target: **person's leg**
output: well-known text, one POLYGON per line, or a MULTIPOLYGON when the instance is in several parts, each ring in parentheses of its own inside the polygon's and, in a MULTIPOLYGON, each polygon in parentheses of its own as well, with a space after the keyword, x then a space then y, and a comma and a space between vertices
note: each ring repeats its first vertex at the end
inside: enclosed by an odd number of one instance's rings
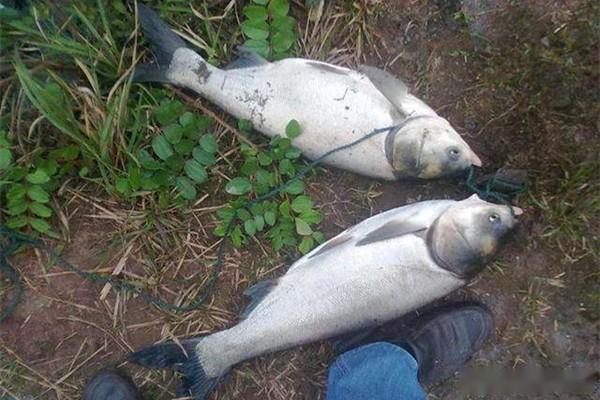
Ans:
POLYGON ((390 343, 379 342, 370 344, 345 353, 338 357, 330 370, 328 379, 327 400, 421 400, 427 398, 417 379, 418 367, 417 363, 412 355, 402 348, 390 343))
POLYGON ((401 400, 424 399, 425 395, 420 385, 428 385, 437 383, 451 376, 459 370, 483 344, 493 331, 493 322, 491 312, 482 304, 470 302, 463 302, 440 307, 421 315, 409 329, 401 329, 389 338, 377 329, 359 333, 358 338, 346 337, 338 341, 336 347, 345 351, 335 362, 330 372, 329 379, 328 400, 358 400, 362 399, 385 400, 401 400))

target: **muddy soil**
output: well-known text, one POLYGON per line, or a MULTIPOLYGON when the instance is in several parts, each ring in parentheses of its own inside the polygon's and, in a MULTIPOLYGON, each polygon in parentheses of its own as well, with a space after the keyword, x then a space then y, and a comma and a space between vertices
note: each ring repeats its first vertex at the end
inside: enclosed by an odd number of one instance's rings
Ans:
MULTIPOLYGON (((428 391, 432 399, 480 398, 495 399, 521 399, 527 392, 530 399, 592 399, 592 394, 574 394, 563 386, 552 393, 536 393, 550 379, 559 379, 565 375, 552 375, 553 371, 574 370, 591 379, 598 378, 599 343, 597 325, 581 312, 579 290, 587 284, 586 278, 597 266, 588 258, 572 263, 567 262, 563 253, 550 242, 541 237, 548 224, 543 211, 522 195, 516 202, 526 207, 521 226, 497 260, 466 288, 440 303, 461 299, 476 299, 486 304, 495 316, 495 333, 462 375, 428 391), (487 367, 500 367, 506 379, 515 371, 536 367, 541 368, 543 376, 526 388, 519 386, 525 379, 505 385, 496 395, 488 388, 481 394, 465 395, 465 385, 475 382, 470 376, 487 367)), ((493 88, 479 86, 477 66, 459 50, 473 51, 477 45, 469 33, 475 31, 486 34, 490 41, 500 40, 511 27, 505 20, 492 17, 506 4, 501 1, 430 1, 397 0, 377 2, 378 22, 373 28, 374 39, 368 61, 405 79, 414 92, 450 121, 463 134, 491 171, 506 165, 536 171, 540 166, 528 164, 527 140, 516 136, 518 118, 501 118, 486 111, 486 105, 494 97, 493 88), (469 12, 476 17, 466 27, 454 18, 461 11, 469 12)), ((82 280, 72 274, 43 273, 37 260, 46 260, 31 254, 17 257, 16 266, 36 290, 29 289, 17 310, 1 327, 0 342, 40 375, 41 384, 31 385, 33 398, 62 398, 52 388, 58 386, 75 399, 83 382, 101 367, 118 364, 129 351, 169 335, 190 336, 182 325, 169 325, 175 318, 148 305, 139 299, 116 298, 113 291, 104 302, 99 299, 102 286, 82 280), (115 303, 127 301, 127 307, 115 303)), ((324 213, 323 231, 327 238, 374 213, 416 201, 441 198, 462 198, 469 195, 465 188, 450 181, 381 183, 329 168, 311 180, 310 189, 324 213)), ((259 358, 234 368, 212 399, 324 399, 327 367, 332 361, 331 345, 319 343, 295 350, 259 358)), ((284 272, 283 264, 265 259, 259 248, 231 253, 231 260, 221 274, 217 290, 208 309, 194 316, 206 318, 194 328, 198 333, 221 328, 232 323, 245 303, 242 292, 252 278, 248 270, 274 271, 266 274, 273 277, 284 272)), ((89 269, 114 267, 111 244, 106 235, 119 228, 114 223, 98 221, 88 205, 75 202, 68 207, 73 213, 71 220, 71 240, 63 253, 72 263, 89 269)), ((148 374, 132 368, 136 380, 147 395, 157 399, 171 398, 175 385, 170 374, 148 374)), ((533 4, 545 12, 574 5, 540 1, 533 4)))

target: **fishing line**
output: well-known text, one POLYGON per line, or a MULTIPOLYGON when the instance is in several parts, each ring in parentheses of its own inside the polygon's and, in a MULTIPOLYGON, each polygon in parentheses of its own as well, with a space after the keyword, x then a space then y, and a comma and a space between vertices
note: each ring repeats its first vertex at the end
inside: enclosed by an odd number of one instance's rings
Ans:
MULTIPOLYGON (((24 290, 18 271, 10 264, 8 258, 22 248, 36 248, 46 253, 49 257, 52 266, 57 265, 76 274, 81 278, 100 283, 108 283, 116 288, 136 294, 145 301, 163 310, 178 312, 185 312, 198 309, 213 293, 216 286, 217 279, 224 262, 224 249, 228 238, 235 225, 236 218, 232 217, 226 228, 226 232, 217 249, 217 257, 212 266, 209 278, 203 286, 199 295, 190 303, 186 305, 178 304, 166 301, 133 284, 111 275, 106 275, 85 271, 71 264, 53 249, 40 240, 5 226, 0 226, 0 269, 11 283, 15 291, 0 315, 0 323, 12 313, 18 304, 22 297, 24 290)), ((509 205, 512 197, 527 190, 526 183, 508 179, 499 173, 504 170, 499 170, 483 183, 476 180, 474 174, 474 169, 471 165, 464 183, 468 189, 483 199, 496 201, 509 205)), ((331 150, 310 162, 292 178, 269 192, 245 203, 242 207, 249 208, 253 205, 273 197, 280 193, 288 187, 295 181, 302 179, 325 159, 335 153, 352 147, 377 135, 394 130, 401 125, 376 129, 359 139, 331 150)))

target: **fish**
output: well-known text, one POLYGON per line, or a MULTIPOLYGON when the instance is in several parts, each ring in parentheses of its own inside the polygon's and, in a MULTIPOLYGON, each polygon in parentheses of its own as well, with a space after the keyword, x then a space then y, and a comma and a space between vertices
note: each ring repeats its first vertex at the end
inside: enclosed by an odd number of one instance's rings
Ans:
POLYGON ((407 85, 386 71, 370 66, 360 66, 355 70, 323 62, 299 58, 287 58, 271 63, 243 47, 238 52, 239 58, 225 68, 218 68, 210 64, 173 32, 152 9, 140 4, 138 8, 138 19, 147 39, 153 47, 156 63, 136 65, 133 78, 134 82, 159 82, 186 88, 215 104, 238 119, 250 120, 254 128, 270 137, 282 134, 290 120, 297 120, 303 132, 291 141, 308 159, 316 160, 333 150, 361 139, 378 129, 390 128, 379 134, 373 135, 355 145, 329 155, 322 161, 326 164, 365 176, 385 180, 396 180, 402 178, 431 179, 459 173, 472 166, 482 166, 481 160, 445 118, 441 117, 429 106, 408 91, 407 85))
POLYGON ((169 342, 157 344, 141 349, 130 356, 130 361, 150 368, 178 368, 185 375, 183 389, 197 399, 205 399, 218 382, 234 365, 254 357, 333 337, 385 323, 444 296, 468 283, 498 251, 501 244, 517 223, 517 218, 523 211, 519 208, 489 203, 475 195, 463 200, 430 200, 399 207, 369 218, 325 242, 298 260, 279 278, 258 282, 244 293, 252 298, 237 324, 228 329, 200 337, 180 341, 181 345, 169 342))

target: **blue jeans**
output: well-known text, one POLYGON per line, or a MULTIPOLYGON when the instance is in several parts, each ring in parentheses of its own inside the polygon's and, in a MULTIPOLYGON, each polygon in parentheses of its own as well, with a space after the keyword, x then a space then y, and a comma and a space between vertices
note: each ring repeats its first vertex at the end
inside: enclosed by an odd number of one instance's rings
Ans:
POLYGON ((418 381, 417 374, 418 368, 417 363, 410 353, 398 346, 389 343, 379 342, 366 345, 347 352, 338 357, 330 369, 328 380, 327 400, 425 400, 426 396, 418 381))

